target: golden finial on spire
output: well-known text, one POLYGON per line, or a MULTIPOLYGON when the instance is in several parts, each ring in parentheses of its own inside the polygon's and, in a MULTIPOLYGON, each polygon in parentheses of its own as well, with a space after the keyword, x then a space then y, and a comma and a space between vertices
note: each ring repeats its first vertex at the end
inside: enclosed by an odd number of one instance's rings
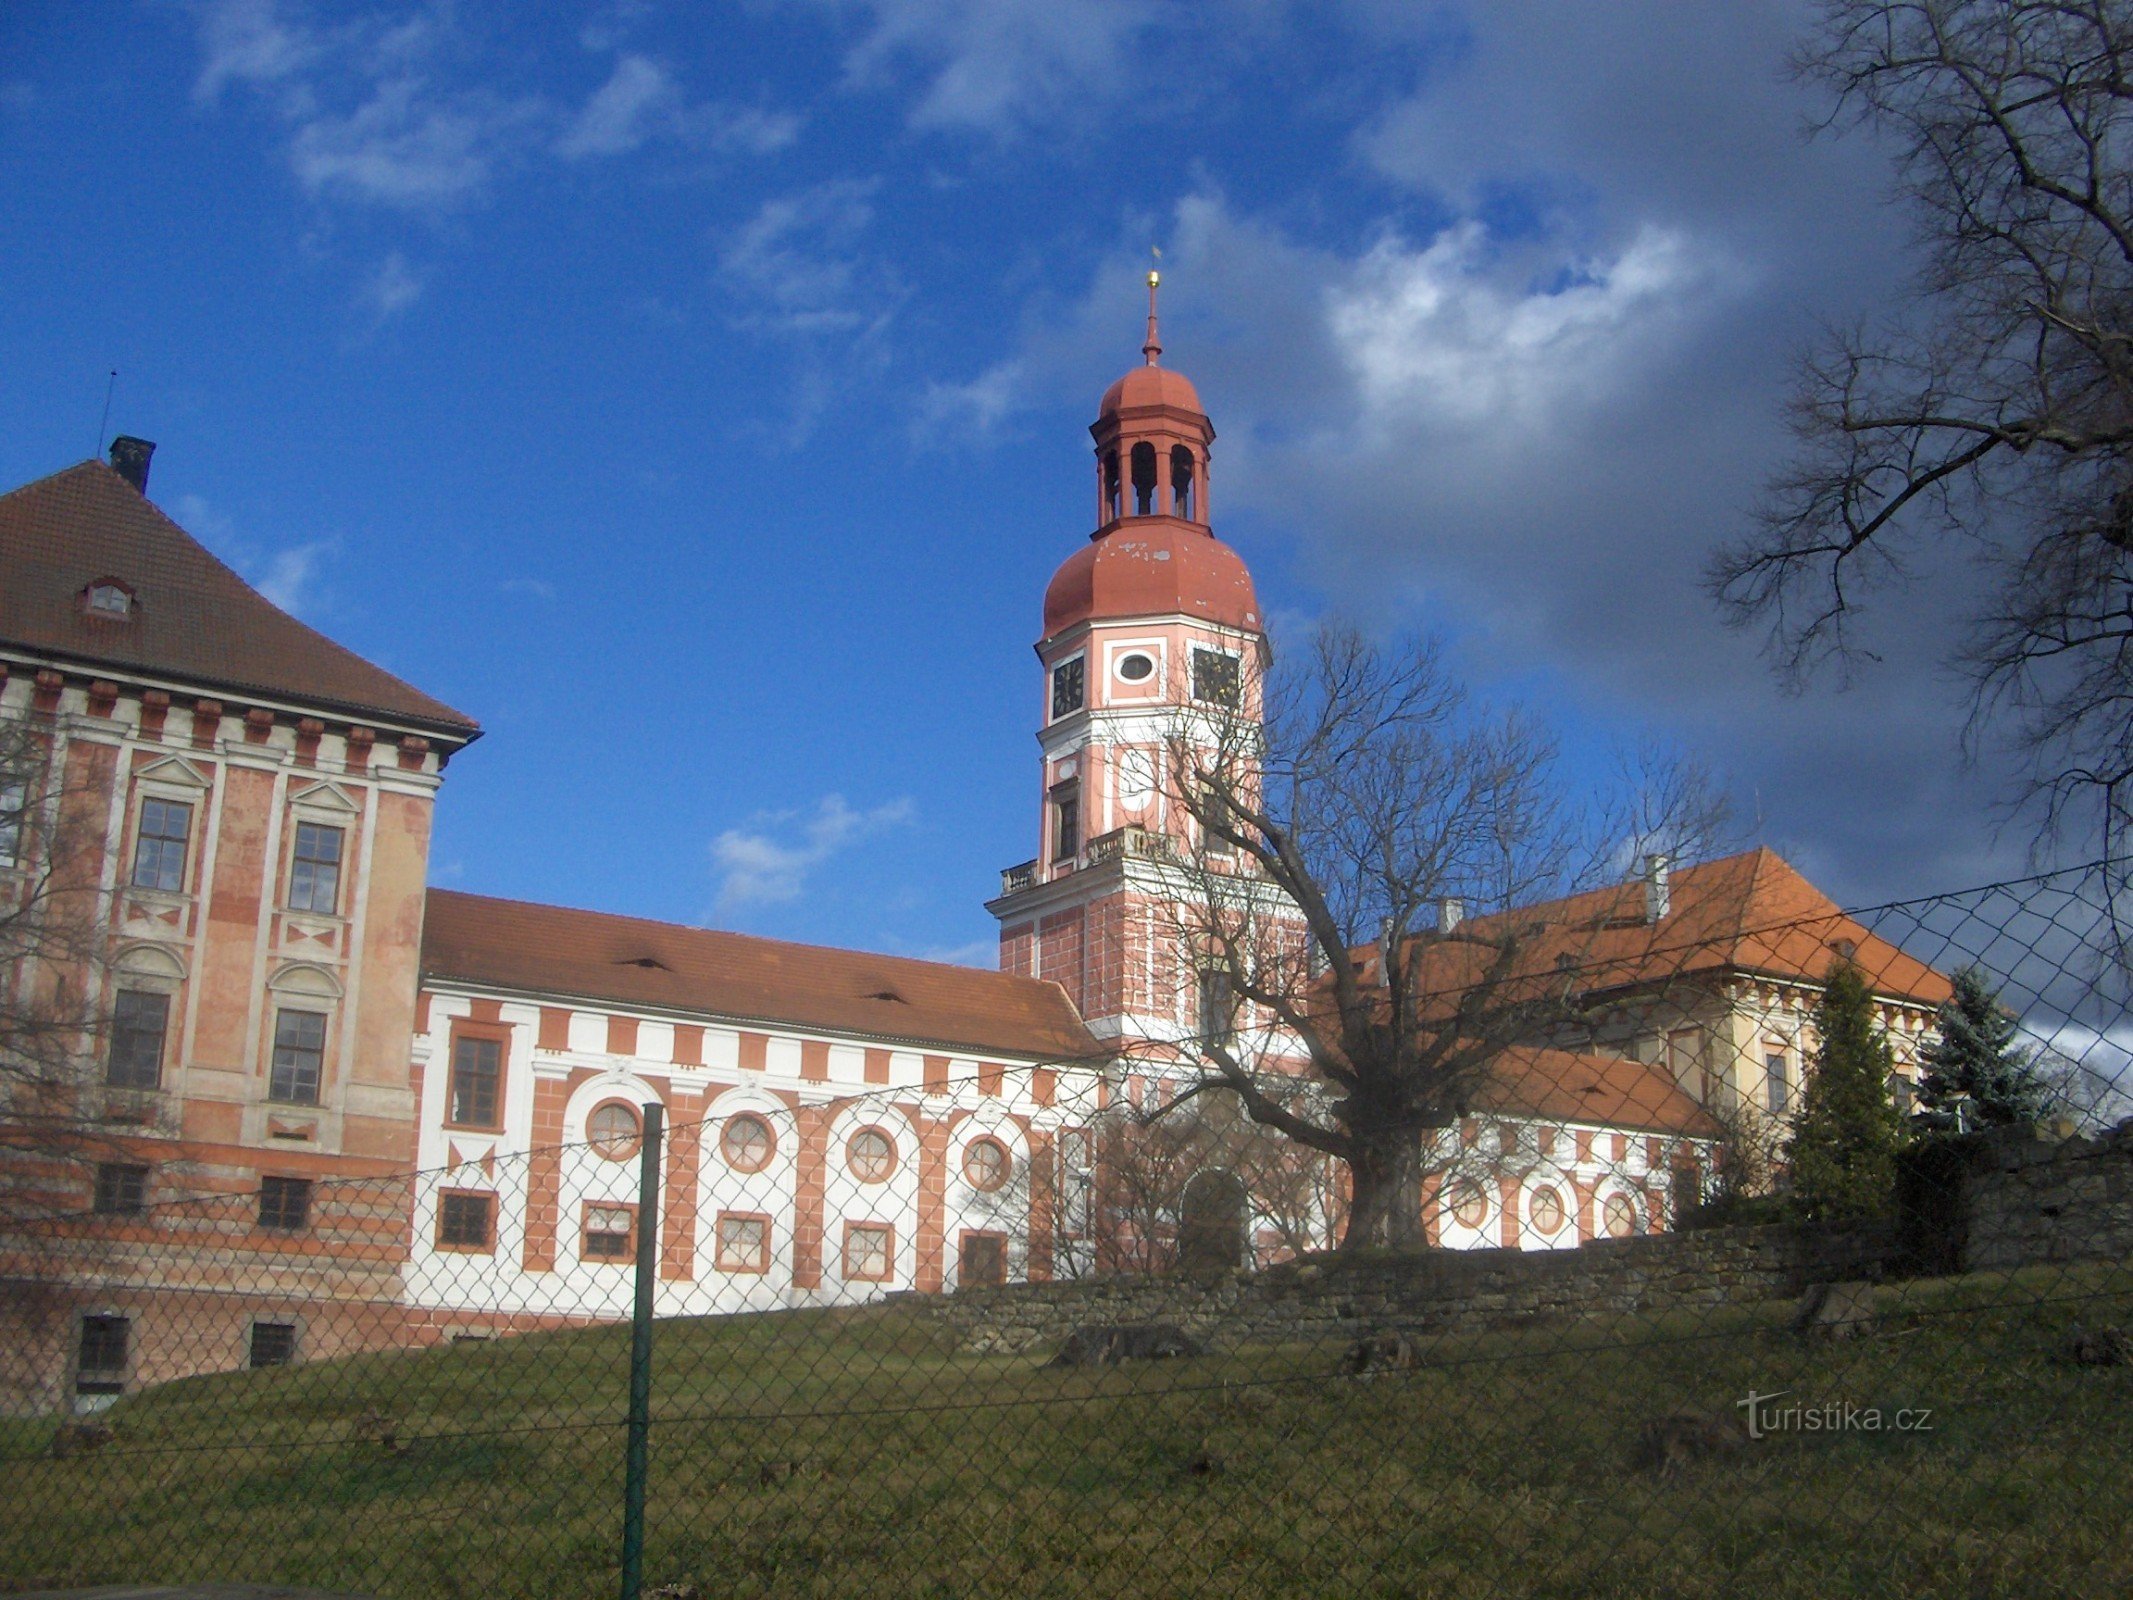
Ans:
MULTIPOLYGON (((1161 280, 1159 270, 1152 268, 1147 275, 1147 283, 1149 294, 1149 309, 1146 341, 1142 347, 1147 364, 1151 366, 1158 365, 1162 347, 1158 337, 1157 296, 1161 280)), ((1153 257, 1158 263, 1161 258, 1160 247, 1153 247, 1152 252, 1153 257)))

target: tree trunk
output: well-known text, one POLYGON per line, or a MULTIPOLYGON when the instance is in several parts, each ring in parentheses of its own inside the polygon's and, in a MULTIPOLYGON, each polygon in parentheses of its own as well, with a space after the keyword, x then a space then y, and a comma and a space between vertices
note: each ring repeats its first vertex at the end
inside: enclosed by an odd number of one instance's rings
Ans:
POLYGON ((1348 1162, 1353 1193, 1347 1228, 1339 1245, 1343 1251, 1380 1247, 1411 1249, 1423 1246, 1426 1237, 1421 1219, 1422 1165, 1420 1139, 1411 1135, 1362 1145, 1348 1162))

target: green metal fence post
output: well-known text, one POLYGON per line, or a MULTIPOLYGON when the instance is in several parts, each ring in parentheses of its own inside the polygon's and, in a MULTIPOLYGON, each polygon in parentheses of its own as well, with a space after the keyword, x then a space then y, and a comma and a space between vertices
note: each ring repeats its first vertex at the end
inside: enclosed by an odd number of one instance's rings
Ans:
POLYGON ((656 1103, 645 1106, 640 1162, 635 1283, 630 1366, 622 1562, 621 1600, 638 1600, 642 1584, 645 1497, 647 1472, 652 1335, 657 1264, 658 1211, 664 1107, 656 1103))

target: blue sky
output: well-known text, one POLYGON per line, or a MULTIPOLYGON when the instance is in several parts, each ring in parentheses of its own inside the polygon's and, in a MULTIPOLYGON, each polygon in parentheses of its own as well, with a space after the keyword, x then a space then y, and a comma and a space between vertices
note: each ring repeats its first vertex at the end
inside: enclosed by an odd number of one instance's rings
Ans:
POLYGON ((1958 886, 2016 863, 2021 842, 1991 827, 1992 778, 1962 769, 1932 586, 1884 610, 1885 661, 1851 685, 1780 696, 1754 646, 1718 627, 1695 579, 1780 455, 1784 363, 1817 325, 1871 312, 1907 270, 1880 155, 1862 138, 1803 140, 1812 104, 1780 71, 1798 7, 1113 0, 765 0, 521 6, 225 0, 81 6, 20 0, 0 14, 0 180, 10 201, 0 268, 0 483, 26 482, 91 453, 110 368, 120 369, 110 428, 158 440, 151 498, 303 618, 477 717, 489 732, 448 774, 432 867, 439 883, 837 943, 983 959, 996 870, 1035 851, 1035 637, 1045 579, 1089 532, 1088 423, 1102 385, 1136 358, 1147 252, 1164 249, 1166 346, 1214 413, 1218 529, 1250 560, 1271 614, 1292 631, 1327 613, 1452 630, 1475 676, 1537 699, 1581 756, 1656 731, 1722 767, 1762 836, 1852 901, 1958 886))

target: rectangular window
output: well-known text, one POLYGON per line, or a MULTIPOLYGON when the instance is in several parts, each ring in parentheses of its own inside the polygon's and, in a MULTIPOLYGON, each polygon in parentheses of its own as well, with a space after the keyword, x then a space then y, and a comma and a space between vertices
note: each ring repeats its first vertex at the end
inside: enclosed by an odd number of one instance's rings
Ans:
POLYGON ((312 1189, 311 1180, 286 1177, 268 1176, 262 1178, 259 1201, 258 1224, 261 1228, 289 1232, 302 1231, 308 1226, 312 1189))
POLYGON ((24 827, 24 816, 27 800, 27 787, 21 783, 0 783, 0 869, 18 864, 24 827))
POLYGON ((296 826, 289 895, 289 909, 331 914, 337 911, 344 835, 341 829, 302 821, 296 826))
POLYGON ((1006 1282, 1006 1241, 1003 1235, 984 1233, 965 1233, 961 1241, 958 1283, 967 1286, 999 1286, 1006 1282))
POLYGON ((885 1224, 847 1223, 844 1250, 844 1278, 855 1281, 887 1281, 891 1277, 893 1260, 893 1229, 885 1224))
POLYGON ((294 1361, 297 1335, 296 1325, 288 1322, 255 1321, 251 1328, 249 1351, 249 1366, 256 1369, 289 1365, 294 1361))
POLYGON ((1705 1059, 1703 1030, 1696 1028, 1672 1030, 1667 1037, 1668 1067, 1677 1085, 1686 1091, 1692 1088, 1701 1101, 1711 1101, 1714 1087, 1705 1059))
POLYGON ((1240 702, 1240 665, 1238 657, 1219 651, 1195 648, 1192 653, 1192 698, 1198 702, 1236 708, 1240 702))
POLYGON ((1086 1237, 1090 1227, 1091 1191, 1094 1183, 1091 1136, 1086 1128, 1061 1129, 1057 1145, 1060 1179, 1061 1234, 1070 1238, 1086 1237))
POLYGON ((717 1218, 715 1264, 720 1271, 738 1273, 763 1273, 769 1269, 770 1218, 761 1215, 722 1213, 717 1218))
POLYGON ((1226 1045, 1234 1040, 1236 1003, 1228 972, 1221 968, 1211 968, 1200 972, 1198 980, 1198 1030, 1203 1040, 1211 1044, 1226 1045))
POLYGON ((144 1165, 116 1163, 99 1163, 96 1169, 93 1206, 96 1213, 111 1216, 138 1217, 145 1214, 147 1207, 148 1168, 144 1165))
POLYGON ((437 1244, 440 1249, 485 1252, 493 1249, 494 1196, 488 1193, 446 1190, 440 1195, 437 1231, 437 1244))
POLYGON ((499 1124, 502 1053, 501 1040, 461 1035, 454 1039, 450 1076, 447 1113, 449 1122, 462 1127, 496 1128, 499 1124))
POLYGON ((187 804, 151 798, 143 800, 136 840, 136 852, 131 881, 135 887, 176 892, 182 889, 192 807, 187 804))
POLYGON ((590 1203, 585 1207, 581 1253, 584 1260, 604 1262, 629 1262, 635 1259, 635 1208, 631 1205, 615 1203, 590 1203))
POLYGON ((1783 1052, 1774 1050, 1766 1053, 1767 1107, 1773 1115, 1787 1112, 1789 1100, 1788 1059, 1783 1052))
POLYGON ((1056 667, 1052 675, 1052 715, 1054 719, 1068 715, 1082 708, 1085 697, 1085 657, 1077 657, 1056 667))
POLYGON ((122 1392, 128 1367, 128 1349, 130 1341, 130 1318, 117 1315, 85 1315, 81 1323, 77 1362, 76 1393, 84 1395, 115 1395, 122 1392))
POLYGON ((1205 820, 1202 830, 1205 850, 1208 855, 1226 857, 1235 854, 1235 847, 1232 841, 1217 830, 1224 827, 1234 829, 1236 824, 1234 809, 1218 788, 1211 784, 1201 790, 1201 804, 1205 820))
POLYGON ((278 1010, 268 1097, 274 1101, 298 1104, 316 1104, 319 1099, 327 1019, 325 1014, 290 1010, 278 1010))
POLYGON ((1078 798, 1078 786, 1068 785, 1055 790, 1053 797, 1055 820, 1054 861, 1070 861, 1078 855, 1080 844, 1080 824, 1078 798))
POLYGON ((151 1091, 159 1087, 168 1022, 169 996, 161 993, 121 990, 115 996, 106 1069, 106 1082, 109 1087, 151 1091))

